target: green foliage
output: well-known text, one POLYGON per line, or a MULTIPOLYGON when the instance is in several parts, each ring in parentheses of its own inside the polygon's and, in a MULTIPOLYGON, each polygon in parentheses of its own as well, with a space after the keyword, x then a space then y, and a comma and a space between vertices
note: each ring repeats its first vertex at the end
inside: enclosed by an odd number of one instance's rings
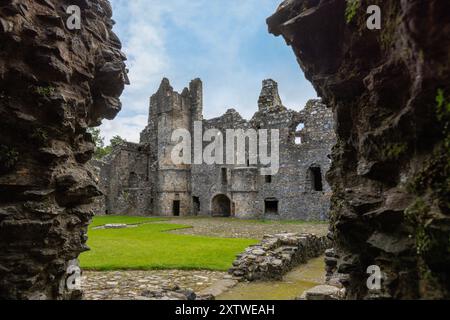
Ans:
POLYGON ((417 255, 421 255, 429 251, 432 245, 432 241, 429 235, 424 227, 419 227, 416 231, 416 241, 417 255))
POLYGON ((110 140, 110 146, 114 148, 115 147, 127 141, 118 135, 115 136, 110 140))
MULTIPOLYGON (((436 107, 436 116, 443 129, 443 141, 436 146, 430 159, 423 164, 421 170, 412 180, 407 186, 407 190, 411 193, 419 196, 416 200, 405 212, 405 218, 410 222, 414 229, 416 245, 418 255, 422 255, 439 250, 439 238, 430 226, 433 224, 435 218, 431 211, 430 205, 423 199, 427 194, 431 194, 433 198, 427 200, 429 204, 431 200, 435 203, 443 210, 448 210, 450 207, 450 110, 450 100, 445 94, 445 90, 439 89, 435 97, 436 107)), ((450 246, 447 244, 447 251, 450 246)))
POLYGON ((426 252, 430 249, 431 245, 431 237, 427 231, 427 225, 431 220, 430 215, 429 217, 430 208, 422 198, 417 198, 415 202, 409 207, 405 211, 405 217, 415 228, 415 240, 416 244, 417 254, 420 255, 426 252))
POLYGON ((443 127, 443 131, 445 138, 444 143, 450 162, 450 98, 446 97, 443 89, 438 89, 436 98, 437 108, 437 116, 438 120, 442 123, 443 127))
POLYGON ((48 140, 48 134, 46 130, 41 128, 36 128, 31 135, 31 139, 32 139, 37 142, 43 144, 47 142, 48 140))
POLYGON ((19 159, 19 154, 15 149, 4 145, 0 145, 0 169, 3 171, 7 171, 13 169, 19 159))
MULTIPOLYGON (((118 270, 131 269, 140 270, 163 269, 201 269, 226 271, 230 267, 236 256, 249 246, 257 243, 257 240, 249 239, 232 239, 200 236, 182 235, 168 232, 176 229, 190 228, 190 226, 184 225, 157 223, 147 223, 134 228, 120 229, 89 229, 89 235, 88 246, 92 249, 80 256, 81 268, 95 270, 118 270)), ((129 223, 129 218, 111 217, 94 217, 94 225, 109 223, 129 223)))
POLYGON ((89 128, 88 131, 88 133, 90 133, 95 144, 97 148, 103 148, 104 146, 104 139, 101 135, 100 129, 96 128, 89 128))
POLYGON ((101 135, 100 129, 96 128, 88 128, 88 133, 92 135, 92 139, 95 145, 94 158, 96 159, 100 159, 109 154, 108 150, 104 147, 104 139, 101 135))
POLYGON ((355 16, 356 16, 357 12, 360 7, 360 0, 347 0, 346 3, 345 17, 347 24, 351 23, 355 16))
POLYGON ((100 148, 96 148, 94 154, 94 158, 97 159, 101 159, 106 156, 110 154, 111 153, 111 149, 108 145, 108 147, 100 148))
MULTIPOLYGON (((438 116, 439 118, 441 113, 442 113, 444 105, 445 105, 445 99, 444 92, 442 89, 438 89, 436 97, 437 106, 438 110, 438 116)), ((439 120, 441 120, 440 118, 439 120)))
POLYGON ((36 87, 34 92, 41 96, 45 97, 49 97, 50 96, 55 92, 55 88, 51 86, 47 86, 49 87, 36 87))
POLYGON ((408 146, 404 143, 389 143, 382 151, 382 158, 386 160, 398 160, 402 155, 406 153, 408 146))
POLYGON ((87 133, 91 133, 92 139, 96 147, 95 149, 94 156, 95 159, 100 159, 108 155, 112 152, 113 148, 125 142, 127 141, 118 135, 114 136, 110 141, 110 145, 106 146, 105 147, 104 139, 101 135, 101 133, 100 129, 96 128, 89 128, 87 133))

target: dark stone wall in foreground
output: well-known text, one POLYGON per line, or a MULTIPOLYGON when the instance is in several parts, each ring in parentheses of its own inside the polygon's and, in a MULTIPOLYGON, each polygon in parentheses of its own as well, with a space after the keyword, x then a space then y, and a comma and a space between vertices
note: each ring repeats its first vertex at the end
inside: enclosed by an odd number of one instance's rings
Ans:
POLYGON ((90 208, 92 198, 100 194, 93 174, 86 164, 93 154, 94 146, 91 136, 86 133, 87 127, 99 125, 103 118, 113 119, 121 107, 119 97, 127 80, 124 62, 125 56, 120 51, 120 42, 111 30, 113 25, 111 7, 108 1, 102 0, 21 0, 3 0, 0 4, 0 299, 67 299, 80 297, 80 292, 67 288, 68 266, 77 264, 78 255, 89 248, 85 246, 87 226, 92 215, 90 208), (66 21, 70 16, 66 12, 68 5, 78 5, 81 10, 81 29, 72 31, 67 28, 66 21))
POLYGON ((328 176, 333 189, 331 224, 339 256, 338 267, 347 290, 347 298, 450 298, 450 124, 450 14, 450 2, 445 0, 357 1, 333 0, 290 0, 284 2, 268 21, 270 32, 276 35, 282 35, 295 52, 301 67, 327 105, 332 107, 337 125, 338 142, 333 151, 333 164, 328 176), (366 268, 371 265, 378 265, 384 274, 381 290, 368 290, 366 268), (378 5, 382 12, 382 30, 369 30, 366 26, 368 5, 378 5))

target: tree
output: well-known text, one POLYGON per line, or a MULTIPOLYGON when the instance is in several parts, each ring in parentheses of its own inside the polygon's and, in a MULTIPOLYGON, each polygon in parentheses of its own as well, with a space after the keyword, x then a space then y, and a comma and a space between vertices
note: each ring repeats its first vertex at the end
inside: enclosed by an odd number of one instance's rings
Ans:
POLYGON ((100 129, 96 128, 89 128, 88 131, 88 133, 90 133, 97 148, 98 147, 103 148, 104 146, 104 139, 101 135, 100 129))
POLYGON ((114 148, 115 147, 127 141, 118 135, 115 136, 110 140, 110 146, 114 148))
POLYGON ((110 145, 106 146, 105 145, 104 141, 104 137, 101 136, 101 132, 100 129, 96 128, 89 128, 88 131, 91 135, 95 144, 95 148, 94 157, 96 159, 100 159, 104 157, 112 152, 113 148, 125 142, 127 141, 118 135, 114 136, 110 141, 110 145))
POLYGON ((106 148, 104 145, 104 139, 101 135, 101 133, 100 129, 96 128, 89 128, 87 132, 91 134, 94 144, 95 144, 94 158, 96 159, 100 159, 110 153, 110 151, 107 146, 106 148))

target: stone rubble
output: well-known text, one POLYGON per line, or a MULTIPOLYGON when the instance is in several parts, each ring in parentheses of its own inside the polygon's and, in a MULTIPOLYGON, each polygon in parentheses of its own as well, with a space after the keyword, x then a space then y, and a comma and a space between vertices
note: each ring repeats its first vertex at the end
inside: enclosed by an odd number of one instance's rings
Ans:
POLYGON ((326 249, 332 245, 327 237, 318 237, 314 234, 286 233, 273 235, 266 235, 261 243, 247 248, 244 253, 240 254, 233 263, 233 267, 229 270, 229 274, 241 279, 249 281, 262 280, 281 280, 283 276, 294 267, 300 264, 305 263, 310 259, 322 255, 326 249))
POLYGON ((102 227, 105 229, 121 229, 128 228, 128 225, 126 224, 107 224, 102 227))
POLYGON ((329 285, 319 285, 309 290, 305 291, 301 297, 297 300, 341 300, 344 298, 345 294, 345 289, 340 289, 337 287, 329 285))

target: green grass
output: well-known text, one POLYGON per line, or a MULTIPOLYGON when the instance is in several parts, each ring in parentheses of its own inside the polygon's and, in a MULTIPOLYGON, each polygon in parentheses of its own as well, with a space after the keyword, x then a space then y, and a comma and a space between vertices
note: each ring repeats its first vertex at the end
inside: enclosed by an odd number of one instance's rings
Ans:
MULTIPOLYGON (((156 223, 142 224, 136 228, 118 229, 100 229, 94 230, 90 227, 88 244, 92 251, 83 253, 80 257, 81 266, 85 269, 106 271, 111 270, 140 270, 163 269, 204 269, 225 271, 230 267, 236 256, 249 246, 259 241, 251 239, 232 239, 185 235, 174 234, 167 231, 191 227, 185 225, 156 223)), ((139 223, 148 219, 142 220, 132 217, 95 217, 93 226, 109 223, 139 223)), ((149 221, 158 221, 158 219, 152 219, 149 221)))

